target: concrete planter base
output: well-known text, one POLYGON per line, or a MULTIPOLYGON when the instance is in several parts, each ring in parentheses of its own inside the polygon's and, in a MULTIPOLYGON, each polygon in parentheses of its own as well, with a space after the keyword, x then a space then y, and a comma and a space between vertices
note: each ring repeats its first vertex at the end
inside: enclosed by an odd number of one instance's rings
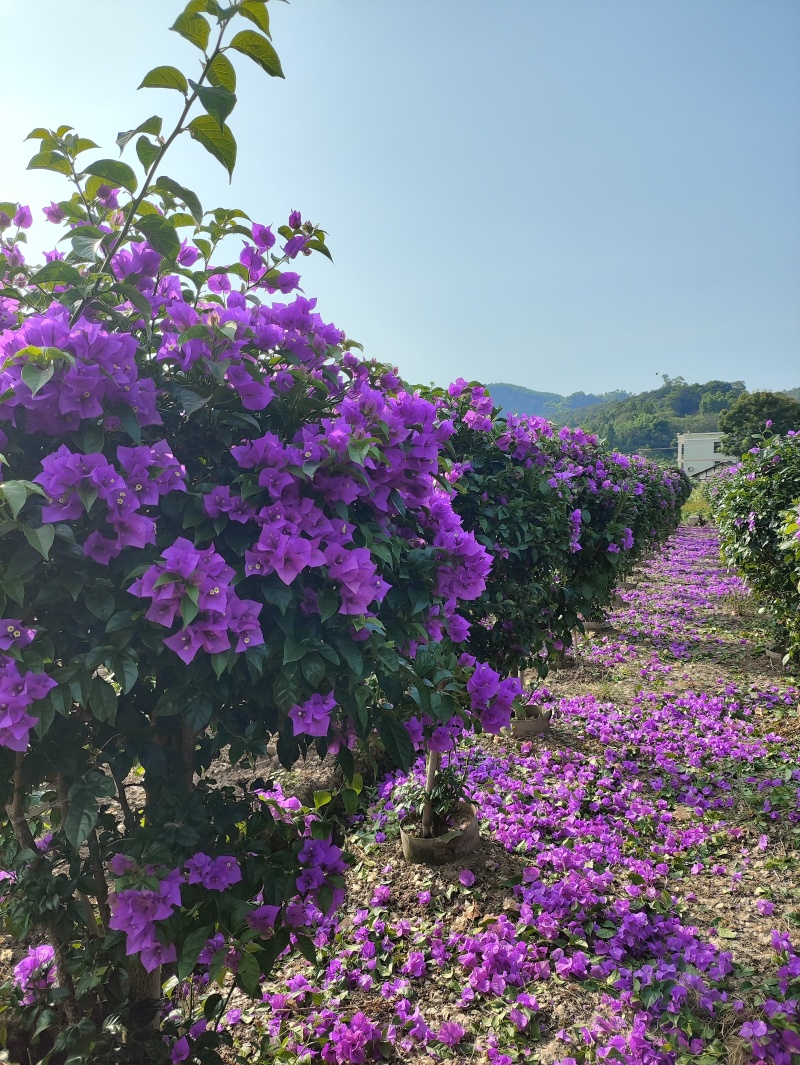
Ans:
POLYGON ((479 824, 474 807, 470 804, 464 802, 456 813, 456 819, 462 822, 466 819, 466 823, 463 828, 454 829, 438 837, 424 838, 404 829, 403 824, 411 824, 407 821, 401 824, 401 842, 403 854, 407 862, 415 864, 440 865, 456 861, 475 851, 480 842, 479 824))
POLYGON ((549 729, 552 710, 547 710, 540 715, 535 717, 523 718, 515 718, 511 724, 511 733, 514 738, 520 740, 526 740, 538 735, 546 733, 549 729))

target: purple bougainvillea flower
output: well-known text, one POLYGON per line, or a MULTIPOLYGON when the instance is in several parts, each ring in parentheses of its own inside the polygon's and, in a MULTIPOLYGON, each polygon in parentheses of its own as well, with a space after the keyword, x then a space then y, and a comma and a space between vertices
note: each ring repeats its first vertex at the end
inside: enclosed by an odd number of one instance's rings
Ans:
POLYGON ((187 1037, 184 1036, 175 1041, 170 1051, 170 1060, 173 1065, 179 1065, 190 1057, 190 1046, 187 1037))
POLYGON ((55 224, 62 222, 66 216, 59 204, 51 201, 50 206, 42 209, 45 216, 48 221, 55 224))
POLYGON ((32 224, 32 215, 30 206, 20 205, 17 210, 13 218, 13 223, 21 229, 28 229, 32 224))
POLYGON ((265 226, 260 224, 254 224, 251 230, 252 239, 259 250, 263 252, 269 250, 274 246, 276 239, 269 226, 265 226))
POLYGON ((55 953, 52 946, 45 944, 30 949, 25 957, 14 967, 13 974, 14 983, 23 991, 22 1003, 29 1006, 36 1001, 39 992, 45 991, 56 982, 55 953))
POLYGON ((293 706, 290 710, 288 715, 292 722, 295 737, 302 734, 321 737, 327 736, 330 728, 330 716, 337 703, 332 692, 325 696, 314 694, 305 703, 293 706))
POLYGON ((436 1038, 441 1042, 448 1046, 455 1046, 464 1038, 465 1030, 462 1026, 455 1022, 449 1021, 443 1023, 436 1034, 436 1038))
POLYGON ((435 728, 427 740, 428 749, 435 752, 443 753, 452 749, 454 745, 452 737, 450 733, 445 727, 440 726, 435 728))

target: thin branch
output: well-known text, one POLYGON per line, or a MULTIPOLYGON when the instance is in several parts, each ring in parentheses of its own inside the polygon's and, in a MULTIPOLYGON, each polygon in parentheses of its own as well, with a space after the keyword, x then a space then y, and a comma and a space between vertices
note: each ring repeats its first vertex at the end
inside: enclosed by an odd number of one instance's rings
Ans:
POLYGON ((92 829, 88 837, 88 845, 93 876, 97 886, 96 896, 101 920, 104 930, 108 932, 111 914, 108 898, 108 887, 104 872, 96 830, 92 829))
POLYGON ((71 319, 72 325, 79 318, 87 305, 96 294, 99 286, 117 249, 121 247, 133 223, 135 214, 148 192, 151 181, 168 149, 177 137, 184 131, 183 124, 198 95, 199 90, 207 76, 210 66, 219 53, 222 41, 227 25, 227 20, 221 26, 217 42, 211 54, 206 60, 196 88, 188 95, 183 109, 175 127, 167 139, 163 142, 144 178, 141 190, 129 206, 126 220, 121 230, 111 244, 100 267, 97 278, 74 312, 71 319))
POLYGON ((136 819, 127 799, 126 786, 113 765, 109 764, 110 772, 116 786, 118 800, 123 813, 123 820, 126 831, 130 836, 136 830, 136 819))
POLYGON ((36 843, 25 815, 24 807, 25 795, 23 766, 25 756, 24 752, 17 752, 15 759, 15 765, 13 777, 13 788, 12 801, 6 807, 17 841, 22 848, 36 851, 36 843))
MULTIPOLYGON (((43 917, 43 924, 54 950, 56 970, 59 984, 66 992, 64 1007, 67 1020, 70 1024, 77 1023, 79 1016, 73 980, 68 970, 68 945, 60 930, 56 917, 52 913, 43 917)), ((24 848, 37 852, 36 843, 24 813, 25 788, 24 783, 24 752, 17 752, 15 760, 12 801, 6 808, 18 843, 24 848)), ((40 855, 36 861, 43 861, 40 855)))

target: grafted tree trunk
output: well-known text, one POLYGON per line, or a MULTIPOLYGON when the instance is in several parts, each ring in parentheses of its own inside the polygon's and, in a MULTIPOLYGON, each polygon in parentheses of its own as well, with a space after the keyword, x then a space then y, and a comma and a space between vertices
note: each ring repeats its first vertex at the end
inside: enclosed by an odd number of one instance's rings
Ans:
POLYGON ((421 825, 423 838, 431 838, 433 834, 433 807, 431 795, 435 785, 437 772, 440 764, 441 756, 439 752, 428 751, 426 767, 425 799, 421 825))
MULTIPOLYGON (((40 925, 54 951, 54 962, 59 986, 66 992, 64 1003, 64 1011, 68 1023, 73 1024, 79 1020, 79 1013, 76 1001, 74 984, 67 967, 68 955, 67 941, 60 930, 57 918, 52 914, 44 917, 40 925)), ((15 760, 12 799, 6 808, 17 841, 22 848, 33 850, 36 854, 36 843, 25 815, 24 752, 17 752, 15 760)))

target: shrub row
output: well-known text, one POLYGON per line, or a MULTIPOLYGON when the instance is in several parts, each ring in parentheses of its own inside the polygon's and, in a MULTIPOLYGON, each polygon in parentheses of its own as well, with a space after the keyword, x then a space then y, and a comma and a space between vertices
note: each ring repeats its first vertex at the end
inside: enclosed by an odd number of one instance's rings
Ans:
POLYGON ((757 599, 769 610, 777 625, 776 646, 796 659, 800 656, 800 600, 798 562, 797 513, 800 502, 800 434, 790 431, 784 436, 772 435, 768 428, 737 465, 709 484, 708 496, 720 533, 721 549, 725 560, 745 578, 757 599))
POLYGON ((31 165, 67 175, 75 190, 44 213, 64 234, 42 267, 26 263, 27 206, 0 203, 0 614, 0 776, 3 785, 3 918, 18 944, 30 946, 3 1001, 31 1061, 184 1061, 220 1062, 224 974, 251 996, 278 956, 293 948, 313 957, 313 928, 341 899, 345 864, 322 813, 300 809, 252 770, 274 736, 280 761, 288 768, 312 746, 340 763, 346 808, 354 811, 363 782, 354 758, 376 735, 395 764, 408 768, 418 749, 443 750, 466 728, 496 731, 508 723, 521 686, 511 674, 569 643, 572 630, 604 609, 621 574, 675 526, 688 488, 678 474, 608 451, 593 437, 534 419, 501 419, 482 387, 459 382, 448 391, 409 389, 393 368, 358 356, 343 332, 322 318, 289 267, 300 254, 328 253, 324 232, 295 211, 276 232, 235 209, 204 211, 196 194, 162 173, 161 158, 177 136, 187 132, 231 170, 236 150, 226 120, 236 101, 233 52, 280 76, 263 2, 192 2, 174 26, 202 55, 196 82, 172 67, 152 70, 142 83, 181 93, 182 114, 169 134, 156 116, 118 138, 121 149, 134 142, 143 177, 118 159, 82 160, 96 146, 67 127, 34 130, 40 148, 31 165), (244 17, 259 28, 227 34, 244 17), (165 986, 176 1009, 162 1009, 165 986), (232 237, 244 244, 231 262, 232 237))

